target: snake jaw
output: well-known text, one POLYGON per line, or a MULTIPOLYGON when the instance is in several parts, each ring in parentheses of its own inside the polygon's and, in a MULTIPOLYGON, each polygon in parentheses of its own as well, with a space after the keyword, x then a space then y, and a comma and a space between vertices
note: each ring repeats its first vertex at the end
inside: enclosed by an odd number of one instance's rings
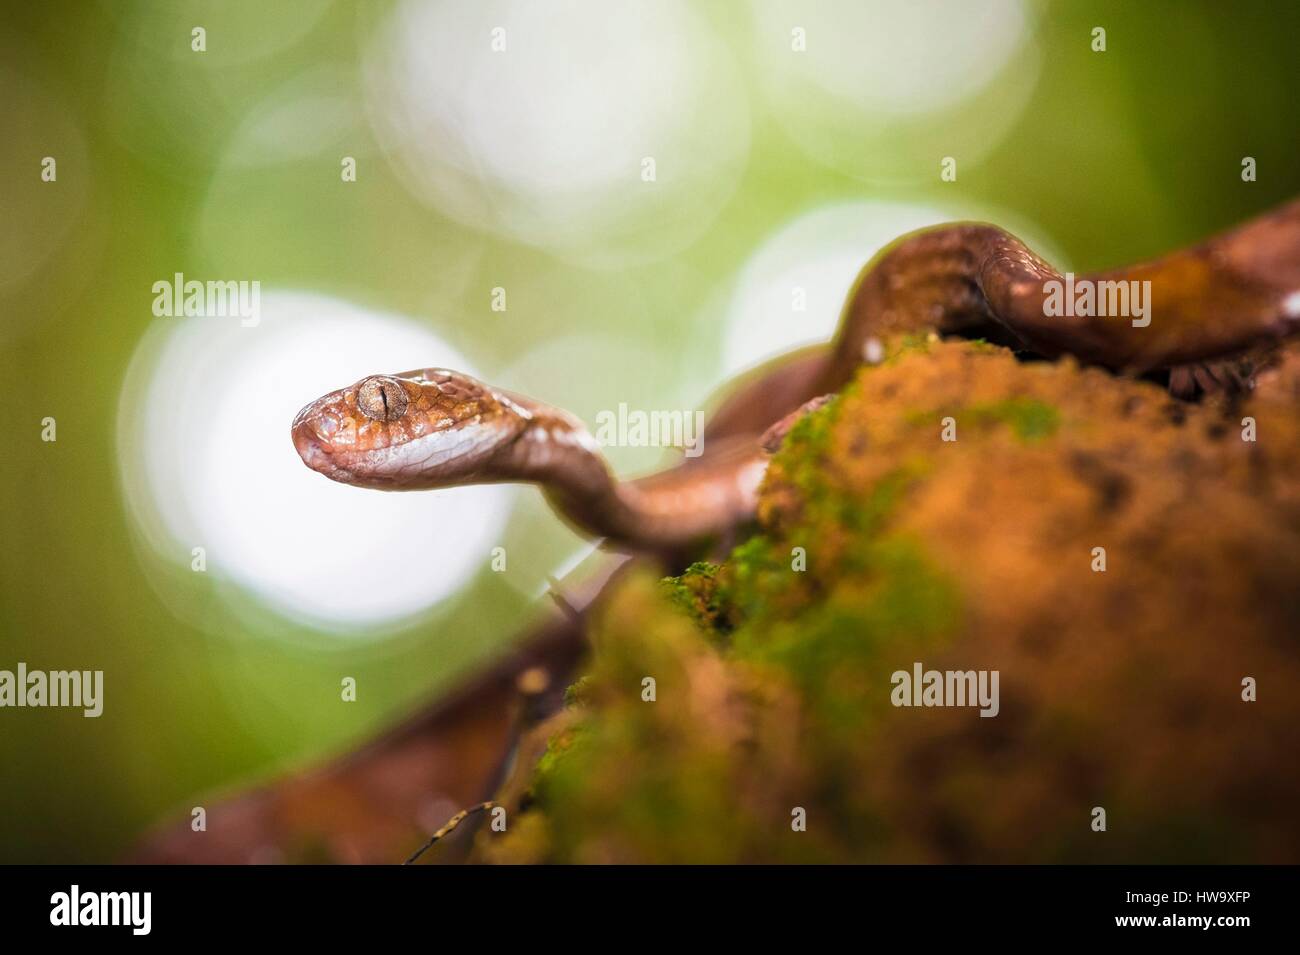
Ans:
POLYGON ((343 466, 329 439, 338 429, 337 419, 317 408, 320 402, 315 402, 300 411, 293 422, 291 433, 293 444, 302 461, 311 469, 341 483, 353 483, 352 474, 343 466))

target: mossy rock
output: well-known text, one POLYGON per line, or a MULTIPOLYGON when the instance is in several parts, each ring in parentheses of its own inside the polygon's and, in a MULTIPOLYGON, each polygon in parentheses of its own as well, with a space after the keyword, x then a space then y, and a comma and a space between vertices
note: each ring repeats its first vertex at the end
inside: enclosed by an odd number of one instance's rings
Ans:
POLYGON ((796 424, 770 466, 759 509, 760 532, 719 565, 701 564, 668 581, 626 575, 591 615, 592 660, 506 834, 482 833, 479 857, 492 861, 627 862, 1223 862, 1300 861, 1300 736, 1300 495, 1298 485, 1300 362, 1290 353, 1244 408, 1177 405, 1156 386, 1062 363, 1020 363, 1002 347, 909 339, 889 342, 885 361, 862 372, 837 400, 796 424), (984 719, 974 707, 894 706, 894 674, 919 664, 939 671, 998 670, 998 715, 984 719), (1243 701, 1245 679, 1257 681, 1258 701, 1243 701), (1096 807, 1105 809, 1106 831, 1093 830, 1096 807), (1248 414, 1258 440, 1241 439, 1248 414))

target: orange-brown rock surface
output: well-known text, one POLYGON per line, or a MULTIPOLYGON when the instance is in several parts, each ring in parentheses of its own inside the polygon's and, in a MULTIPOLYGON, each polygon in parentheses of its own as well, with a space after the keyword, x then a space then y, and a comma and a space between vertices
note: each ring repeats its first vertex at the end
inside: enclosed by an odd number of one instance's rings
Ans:
POLYGON ((768 471, 757 534, 720 566, 698 565, 672 581, 628 580, 607 594, 592 626, 593 659, 566 712, 543 731, 547 754, 504 793, 511 819, 505 833, 479 832, 477 856, 488 861, 1300 861, 1300 479, 1300 352, 1286 352, 1244 403, 1178 404, 1158 386, 1064 363, 1018 363, 1009 351, 981 343, 893 340, 884 363, 864 370, 838 400, 796 425, 768 471), (916 665, 941 671, 998 671, 997 716, 967 706, 895 706, 895 675, 916 665))

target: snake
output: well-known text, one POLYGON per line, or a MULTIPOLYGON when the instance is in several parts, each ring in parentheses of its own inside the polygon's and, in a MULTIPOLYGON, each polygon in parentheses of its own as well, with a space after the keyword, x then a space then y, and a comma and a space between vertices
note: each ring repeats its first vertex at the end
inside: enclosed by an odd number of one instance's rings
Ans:
POLYGON ((339 483, 383 490, 437 489, 470 484, 514 482, 538 485, 560 517, 579 531, 625 553, 680 553, 709 539, 725 538, 755 514, 758 490, 772 452, 796 420, 845 386, 861 366, 879 361, 887 336, 914 334, 983 338, 1047 360, 1072 355, 1077 361, 1132 375, 1164 374, 1172 392, 1181 397, 1244 384, 1240 357, 1275 347, 1300 327, 1300 200, 1293 200, 1216 236, 1150 261, 1073 278, 1051 266, 1019 239, 993 224, 962 222, 925 228, 898 238, 867 262, 851 287, 834 339, 772 360, 734 383, 706 428, 703 454, 642 478, 620 480, 580 418, 560 408, 490 385, 454 370, 438 368, 370 375, 307 404, 290 428, 294 446, 307 467, 339 483), (1050 299, 1067 279, 1075 286, 1147 288, 1148 317, 1142 321, 1051 307, 1050 299))

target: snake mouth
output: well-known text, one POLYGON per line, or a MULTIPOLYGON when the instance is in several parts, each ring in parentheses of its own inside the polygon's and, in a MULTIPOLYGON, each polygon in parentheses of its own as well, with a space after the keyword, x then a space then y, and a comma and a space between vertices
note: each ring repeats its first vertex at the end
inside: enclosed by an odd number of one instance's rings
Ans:
POLYGON ((301 412, 294 422, 291 431, 293 444, 303 462, 313 470, 320 470, 332 457, 325 444, 317 434, 311 424, 311 419, 301 412))
POLYGON ((354 486, 359 483, 357 472, 345 466, 342 459, 346 455, 340 455, 326 442, 317 436, 309 423, 305 422, 294 426, 292 433, 293 443, 304 464, 313 471, 333 481, 354 486))
POLYGON ((319 433, 317 416, 312 414, 313 406, 309 406, 301 411, 295 419, 291 429, 292 439, 295 449, 304 463, 308 468, 334 480, 350 483, 351 474, 346 468, 342 467, 334 448, 326 438, 319 433))

